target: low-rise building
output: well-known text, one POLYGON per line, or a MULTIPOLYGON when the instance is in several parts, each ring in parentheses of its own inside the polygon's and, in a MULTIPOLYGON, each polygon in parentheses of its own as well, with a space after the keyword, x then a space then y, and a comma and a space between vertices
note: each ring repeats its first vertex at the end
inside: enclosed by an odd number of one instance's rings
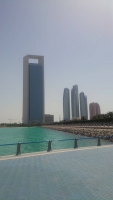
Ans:
POLYGON ((54 115, 46 114, 45 115, 45 124, 49 124, 54 122, 54 115))

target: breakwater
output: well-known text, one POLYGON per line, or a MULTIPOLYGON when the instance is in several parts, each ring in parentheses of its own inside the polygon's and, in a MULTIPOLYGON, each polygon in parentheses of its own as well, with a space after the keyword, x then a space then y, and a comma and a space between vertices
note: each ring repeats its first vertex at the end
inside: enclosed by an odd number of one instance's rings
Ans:
POLYGON ((73 134, 86 136, 91 137, 101 137, 105 139, 106 140, 111 140, 109 141, 113 142, 113 138, 109 138, 113 135, 113 127, 95 126, 91 127, 87 126, 88 127, 84 126, 80 126, 68 125, 47 125, 42 127, 45 127, 43 128, 51 129, 55 130, 60 131, 68 132, 73 134))

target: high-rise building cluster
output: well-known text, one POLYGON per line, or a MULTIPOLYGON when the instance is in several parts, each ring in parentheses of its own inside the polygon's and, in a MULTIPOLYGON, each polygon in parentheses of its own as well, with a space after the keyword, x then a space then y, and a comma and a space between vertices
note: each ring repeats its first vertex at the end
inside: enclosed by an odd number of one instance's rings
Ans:
MULTIPOLYGON (((88 119, 88 113, 87 100, 87 96, 83 93, 85 92, 81 92, 79 95, 78 89, 78 85, 74 85, 72 89, 71 90, 71 113, 72 119, 81 119, 79 118, 84 119, 82 118, 88 119)), ((69 120, 71 119, 70 114, 70 93, 68 88, 64 88, 63 99, 63 119, 65 120, 69 120)), ((100 114, 100 107, 98 103, 91 103, 89 107, 90 119, 94 116, 98 114, 100 114)))
MULTIPOLYGON (((23 59, 23 122, 24 124, 37 123, 53 123, 54 119, 54 116, 49 114, 48 115, 46 114, 45 116, 44 95, 44 56, 32 55, 26 55, 23 59), (30 59, 34 59, 37 60, 37 63, 29 62, 30 59)), ((64 88, 63 99, 63 118, 64 120, 77 119, 83 118, 88 119, 87 97, 84 93, 85 92, 81 92, 79 95, 78 89, 78 85, 74 85, 71 90, 71 102, 70 99, 70 92, 68 88, 64 88), (70 101, 71 103, 71 113, 70 110, 70 101)), ((100 107, 98 103, 91 103, 89 106, 90 120, 94 116, 100 114, 100 107)))

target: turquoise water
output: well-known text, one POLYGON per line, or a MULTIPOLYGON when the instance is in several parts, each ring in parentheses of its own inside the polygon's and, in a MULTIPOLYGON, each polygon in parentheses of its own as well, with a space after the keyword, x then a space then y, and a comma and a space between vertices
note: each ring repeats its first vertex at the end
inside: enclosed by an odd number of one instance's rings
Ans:
MULTIPOLYGON (((58 141, 56 140, 63 139, 71 139, 76 137, 77 138, 86 138, 86 137, 78 135, 71 134, 71 133, 53 130, 47 129, 45 129, 41 127, 32 127, 30 128, 0 128, 0 144, 9 144, 21 142, 31 142, 53 140, 52 143, 52 148, 53 150, 58 149, 73 148, 74 144, 74 142, 73 140, 69 141, 58 141)), ((21 153, 25 153, 41 151, 47 151, 47 149, 48 143, 46 142, 42 143, 30 144, 21 144, 21 153)), ((0 156, 3 155, 9 155, 16 154, 17 146, 17 145, 11 145, 7 146, 0 146, 0 156)), ((84 140, 79 140, 78 143, 78 147, 95 146, 97 145, 97 139, 86 139, 84 140)), ((102 145, 112 144, 111 142, 107 141, 102 141, 102 145)))

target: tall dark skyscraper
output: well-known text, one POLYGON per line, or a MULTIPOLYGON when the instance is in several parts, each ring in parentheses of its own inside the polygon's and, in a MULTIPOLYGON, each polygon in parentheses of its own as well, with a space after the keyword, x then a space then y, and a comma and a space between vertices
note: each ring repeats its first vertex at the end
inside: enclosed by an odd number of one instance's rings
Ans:
POLYGON ((82 91, 80 94, 80 108, 81 118, 84 117, 87 119, 88 119, 88 115, 87 102, 87 95, 86 97, 82 91))
POLYGON ((32 55, 28 55, 23 58, 23 123, 27 123, 25 124, 32 123, 43 123, 44 121, 44 82, 44 57, 42 56, 32 55), (29 59, 36 59, 37 61, 37 63, 29 63, 29 59))
POLYGON ((70 120, 70 100, 69 89, 68 88, 64 88, 63 99, 63 119, 66 120, 70 120))
POLYGON ((78 85, 74 85, 71 91, 71 102, 72 114, 72 118, 79 118, 79 100, 78 89, 78 85))

